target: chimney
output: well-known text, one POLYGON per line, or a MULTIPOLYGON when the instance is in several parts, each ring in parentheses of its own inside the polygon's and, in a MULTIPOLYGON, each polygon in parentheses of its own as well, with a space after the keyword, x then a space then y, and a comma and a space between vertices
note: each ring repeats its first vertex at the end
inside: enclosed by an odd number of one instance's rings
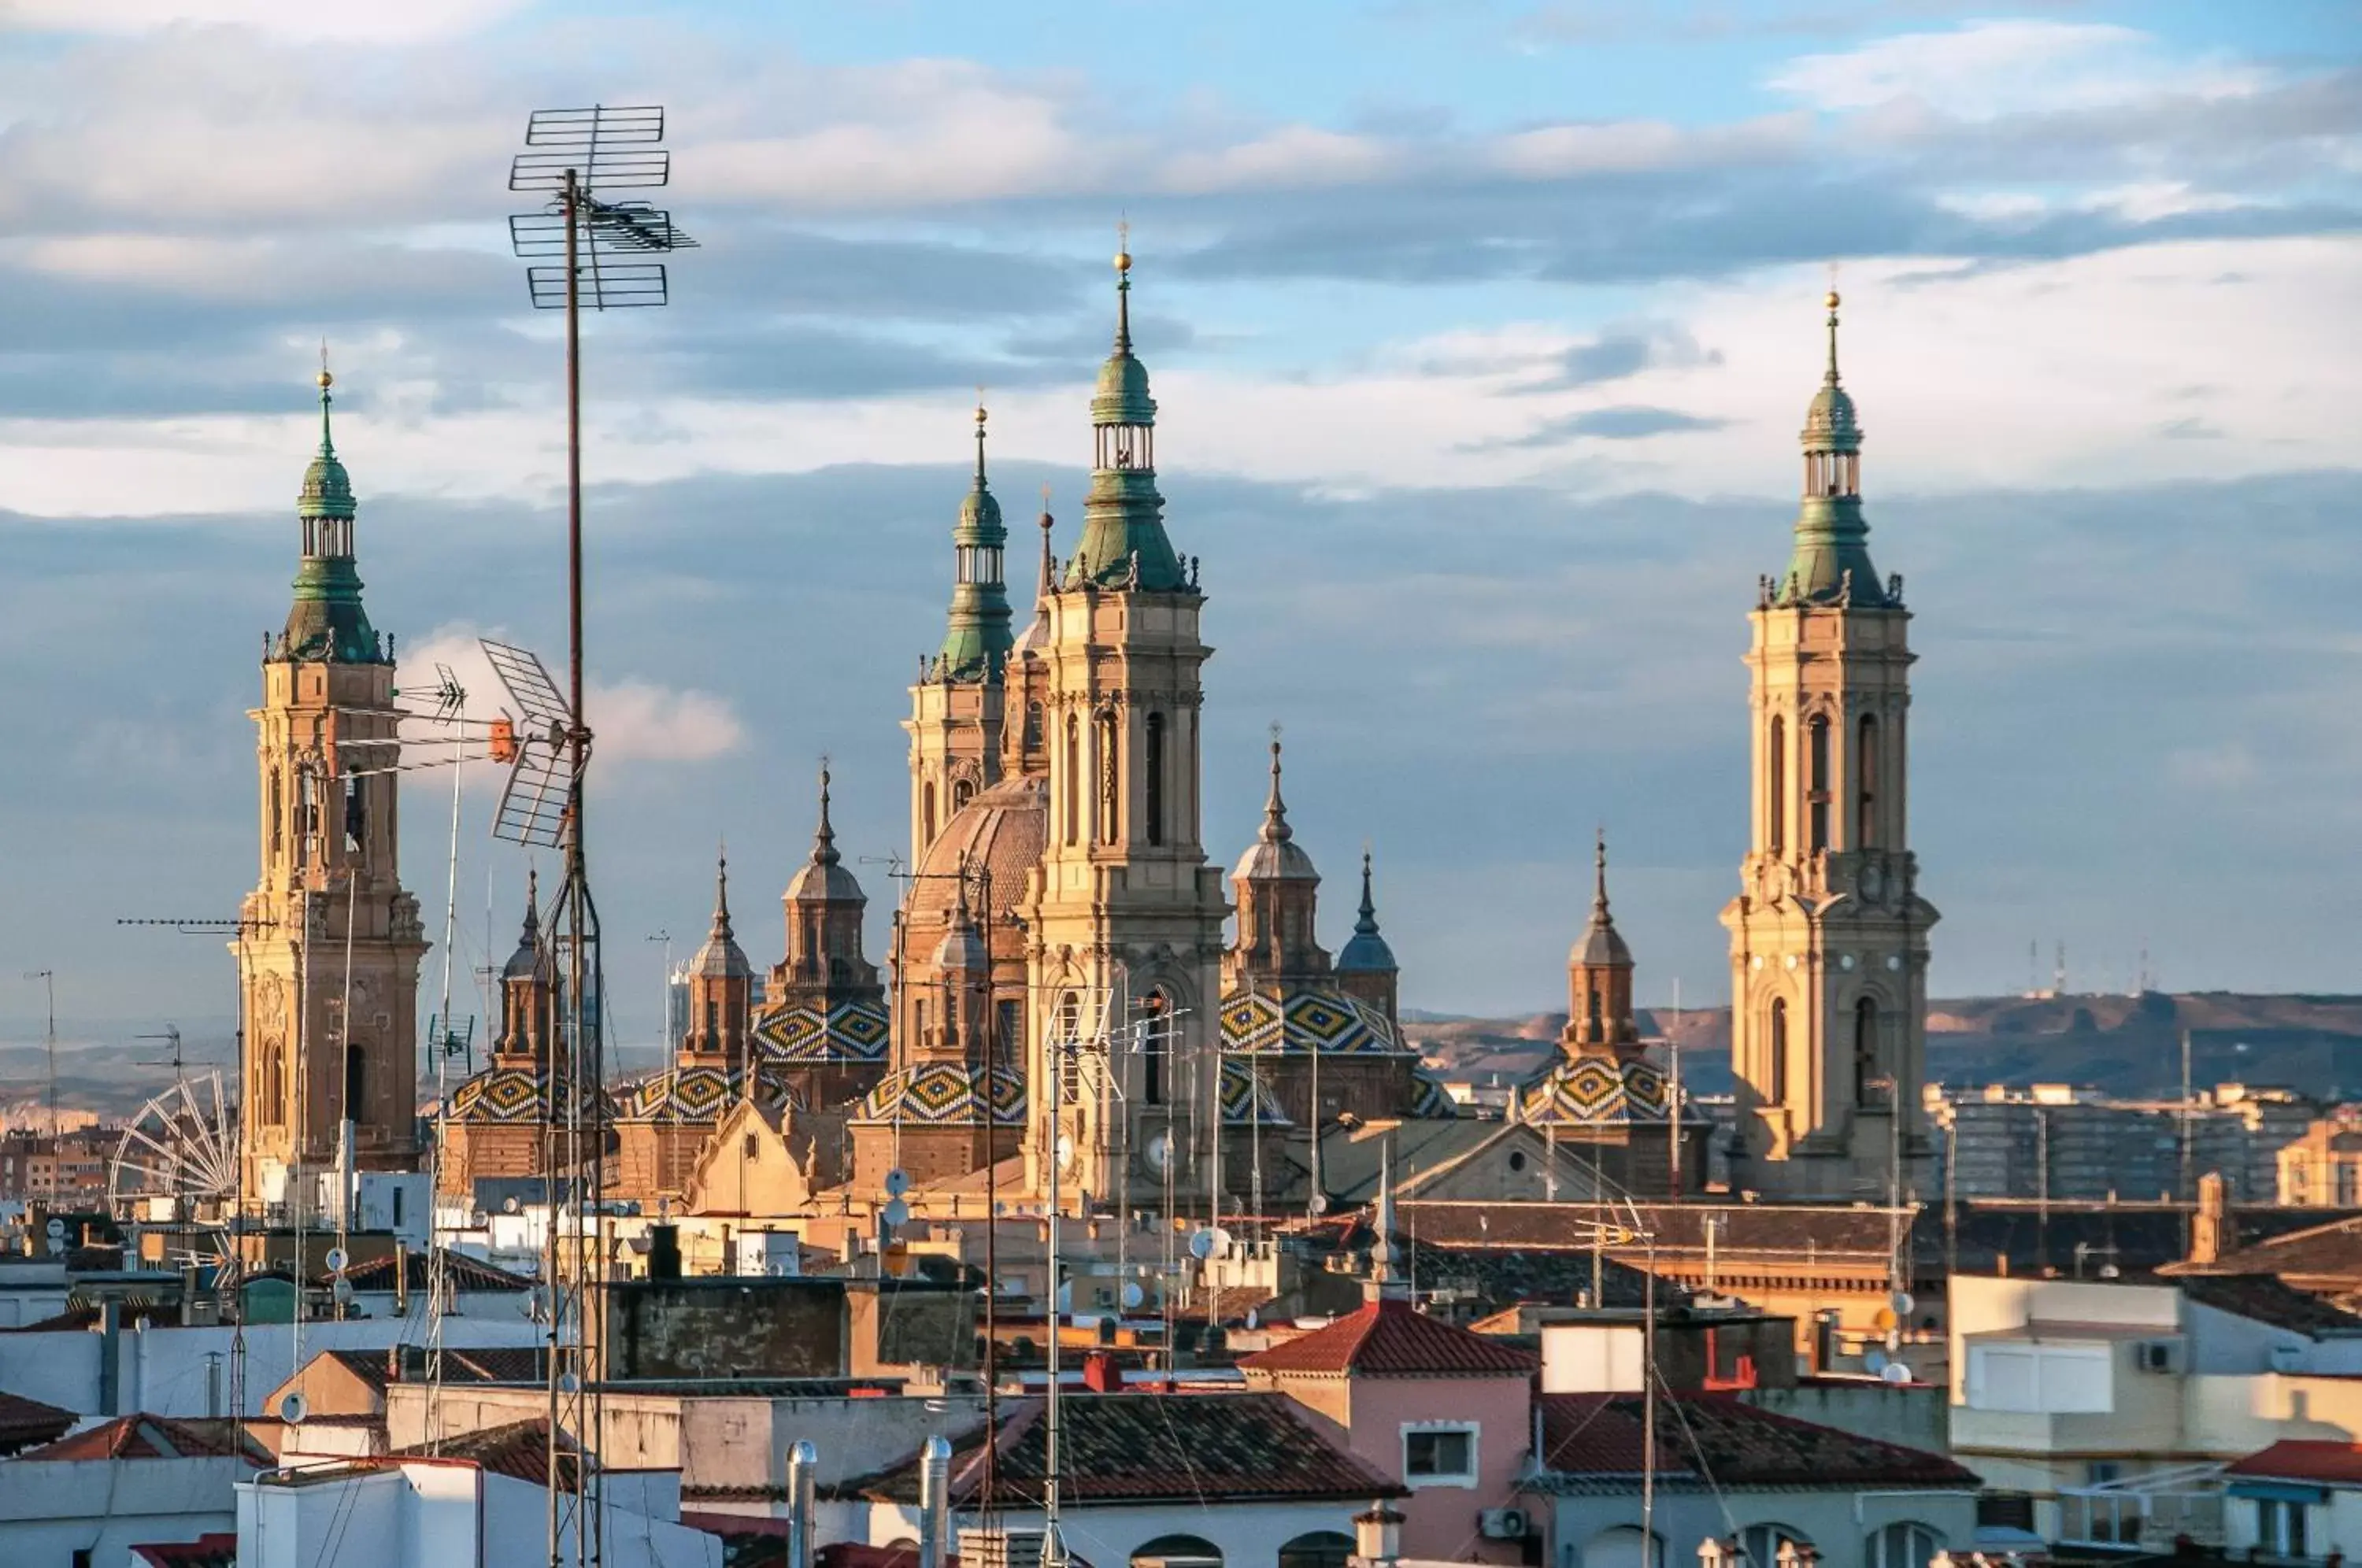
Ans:
POLYGON ((817 1453, 813 1443, 800 1439, 792 1445, 788 1459, 787 1488, 789 1507, 786 1568, 812 1568, 817 1453))
POLYGON ((952 1454, 950 1443, 938 1433, 928 1438, 922 1450, 919 1568, 944 1568, 949 1520, 949 1469, 952 1454))
POLYGON ((2197 1208, 2192 1225, 2188 1262, 2208 1265, 2218 1261, 2225 1250, 2224 1243, 2228 1236, 2225 1182, 2218 1170, 2202 1175, 2197 1185, 2197 1208))
POLYGON ((1112 1355, 1105 1351, 1093 1351, 1085 1355, 1083 1364, 1083 1381, 1086 1387, 1095 1393, 1120 1392, 1122 1385, 1121 1375, 1112 1355))
POLYGON ((682 1260, 679 1243, 677 1225, 666 1221, 649 1227, 649 1243, 647 1271, 650 1280, 679 1280, 682 1274, 682 1260))

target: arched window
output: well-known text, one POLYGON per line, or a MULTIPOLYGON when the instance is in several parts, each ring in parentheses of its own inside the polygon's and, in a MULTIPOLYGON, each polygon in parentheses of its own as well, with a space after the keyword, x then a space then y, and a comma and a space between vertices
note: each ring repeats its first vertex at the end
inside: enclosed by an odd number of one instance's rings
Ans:
POLYGON ((1810 722, 1808 767, 1810 826, 1809 847, 1815 850, 1827 849, 1828 843, 1830 788, 1829 783, 1829 725, 1826 716, 1816 715, 1810 722))
POLYGON ((1865 1107, 1891 1104, 1891 1087, 1882 1087, 1882 1074, 1879 1039, 1879 1015, 1875 1000, 1863 996, 1855 1007, 1853 1051, 1857 1105, 1865 1107))
POLYGON ((1784 1544, 1792 1543, 1801 1551, 1813 1545, 1809 1538, 1793 1528, 1781 1523, 1768 1522, 1748 1527, 1739 1533, 1738 1541, 1746 1561, 1746 1568, 1777 1568, 1780 1548, 1784 1544))
POLYGON ((1876 844, 1875 810, 1878 783, 1878 723, 1874 715, 1865 714, 1860 718, 1857 728, 1856 771, 1858 785, 1857 813, 1854 848, 1867 848, 1876 844))
POLYGON ((710 998, 705 1001, 704 1014, 705 1048, 710 1052, 721 1050, 719 1001, 710 998))
POLYGON ((1768 841, 1770 852, 1775 856, 1784 854, 1785 845, 1787 756, 1784 719, 1775 716, 1771 723, 1768 744, 1767 789, 1768 841))
POLYGON ((1628 1526, 1612 1526, 1596 1533, 1582 1547, 1579 1568, 1664 1568, 1666 1557, 1662 1537, 1643 1535, 1638 1529, 1628 1526))
POLYGON ((1021 734, 1021 745, 1029 752, 1037 750, 1044 744, 1043 724, 1044 712, 1043 703, 1036 701, 1027 702, 1021 734))
POLYGON ((1336 1531, 1313 1531, 1297 1537, 1281 1545, 1277 1554, 1277 1568, 1345 1568, 1354 1550, 1354 1541, 1351 1536, 1336 1531))
POLYGON ((1769 1099, 1775 1103, 1784 1103, 1788 1097, 1788 1012, 1784 999, 1774 999, 1771 1006, 1769 1032, 1770 1068, 1769 1099))
POLYGON ((937 812, 936 786, 932 779, 922 784, 922 839, 931 845, 936 834, 937 812))
POLYGON ((1148 845, 1162 845, 1164 838, 1164 792, 1165 721, 1163 712, 1152 712, 1146 717, 1144 756, 1145 834, 1148 845))
POLYGON ((270 854, 275 858, 282 854, 284 834, 282 778, 280 770, 274 767, 269 774, 268 801, 270 854))
POLYGON ((1222 1568, 1224 1561, 1220 1549, 1212 1542, 1193 1535, 1170 1534, 1157 1537, 1134 1549, 1129 1559, 1131 1568, 1222 1568))
POLYGON ((1914 1521, 1904 1521, 1889 1525, 1870 1534, 1865 1540, 1864 1568, 1927 1568, 1935 1554, 1943 1549, 1944 1538, 1931 1527, 1914 1521))
POLYGON ((302 767, 297 773, 296 842, 296 863, 299 867, 310 865, 318 829, 319 809, 317 776, 308 767, 302 767))
POLYGON ((1082 776, 1078 721, 1071 713, 1067 719, 1065 737, 1065 787, 1064 836, 1065 843, 1071 847, 1078 843, 1079 829, 1079 800, 1085 785, 1082 776))
POLYGON ((955 812, 966 806, 974 795, 974 784, 972 780, 964 778, 955 781, 953 788, 953 808, 955 812))
POLYGON ((1604 1027, 1601 987, 1595 981, 1586 985, 1586 1018, 1592 1037, 1596 1040, 1602 1032, 1604 1027))
POLYGON ((1119 785, 1117 720, 1113 714, 1106 714, 1098 721, 1097 742, 1099 781, 1098 842, 1110 845, 1119 842, 1119 785))
POLYGON ((1162 1105, 1164 1099, 1164 1072, 1165 1054, 1170 1045, 1158 1025, 1170 1012, 1170 1000, 1162 990, 1151 991, 1142 1005, 1145 1025, 1138 1040, 1142 1060, 1142 1099, 1144 1104, 1162 1105))
POLYGON ((356 1043, 348 1045, 345 1049, 343 1116, 345 1120, 359 1121, 364 1120, 367 1104, 368 1075, 367 1052, 362 1044, 356 1043))
POLYGON ((1060 998, 1050 1052, 1059 1083, 1059 1098, 1062 1102, 1072 1103, 1079 1099, 1079 1055, 1078 1042, 1081 1016, 1081 1003, 1077 993, 1068 991, 1060 998))
POLYGON ((365 851, 367 840, 367 802, 365 779, 358 775, 348 774, 345 778, 343 823, 347 855, 359 856, 365 851))

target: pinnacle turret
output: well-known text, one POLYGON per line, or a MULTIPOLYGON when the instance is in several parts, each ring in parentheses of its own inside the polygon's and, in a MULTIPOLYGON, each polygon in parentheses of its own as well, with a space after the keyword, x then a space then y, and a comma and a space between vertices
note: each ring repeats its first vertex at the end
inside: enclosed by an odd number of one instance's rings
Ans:
POLYGON ((1155 407, 1146 370, 1133 353, 1129 316, 1131 258, 1126 248, 1116 255, 1118 318, 1113 349, 1102 366, 1090 405, 1095 436, 1094 469, 1087 499, 1082 536, 1069 565, 1065 585, 1170 592, 1195 591, 1162 522, 1162 498, 1155 489, 1153 450, 1155 407))
POLYGON ((1804 487, 1791 561, 1767 597, 1778 603, 1804 602, 1875 608, 1890 604, 1889 591, 1880 582, 1867 549, 1868 528, 1862 515, 1860 485, 1860 457, 1862 436, 1853 400, 1841 384, 1838 358, 1838 293, 1827 294, 1827 356, 1823 383, 1812 400, 1800 437, 1804 460, 1804 487))
POLYGON ((955 574, 946 634, 934 672, 939 679, 958 681, 998 679, 1011 647, 1010 613, 1003 577, 1007 533, 999 502, 988 487, 985 449, 988 413, 980 402, 975 414, 976 464, 972 489, 964 500, 954 533, 955 574))
POLYGON ((291 609, 281 636, 270 652, 274 660, 359 664, 390 661, 366 615, 354 556, 356 502, 349 477, 334 447, 331 419, 333 376, 326 366, 325 349, 318 382, 321 414, 320 446, 306 469, 296 502, 301 529, 301 554, 291 609))

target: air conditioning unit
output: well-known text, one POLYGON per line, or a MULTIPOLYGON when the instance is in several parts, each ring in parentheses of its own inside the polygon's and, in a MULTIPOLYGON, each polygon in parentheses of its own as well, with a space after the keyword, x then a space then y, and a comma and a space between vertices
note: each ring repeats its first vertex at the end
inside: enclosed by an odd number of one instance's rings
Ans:
POLYGON ((2141 1371, 2156 1374, 2173 1375, 2183 1371, 2183 1342, 2178 1339, 2161 1339, 2137 1342, 2136 1345, 2136 1364, 2141 1371))
POLYGON ((1481 1510, 1479 1522, 1481 1536, 1492 1540, 1522 1540, 1531 1533, 1529 1521, 1526 1510, 1512 1507, 1481 1510))

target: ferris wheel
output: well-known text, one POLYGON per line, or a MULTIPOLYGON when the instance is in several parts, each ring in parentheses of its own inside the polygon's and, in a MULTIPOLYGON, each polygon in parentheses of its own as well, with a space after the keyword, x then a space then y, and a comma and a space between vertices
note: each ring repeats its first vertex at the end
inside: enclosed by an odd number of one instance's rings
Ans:
POLYGON ((109 1165, 109 1208, 118 1218, 171 1228, 178 1232, 179 1261, 204 1264, 226 1260, 228 1222, 237 1198, 239 1179, 236 1110, 226 1095, 219 1071, 177 1079, 171 1088, 149 1099, 127 1123, 109 1165))

